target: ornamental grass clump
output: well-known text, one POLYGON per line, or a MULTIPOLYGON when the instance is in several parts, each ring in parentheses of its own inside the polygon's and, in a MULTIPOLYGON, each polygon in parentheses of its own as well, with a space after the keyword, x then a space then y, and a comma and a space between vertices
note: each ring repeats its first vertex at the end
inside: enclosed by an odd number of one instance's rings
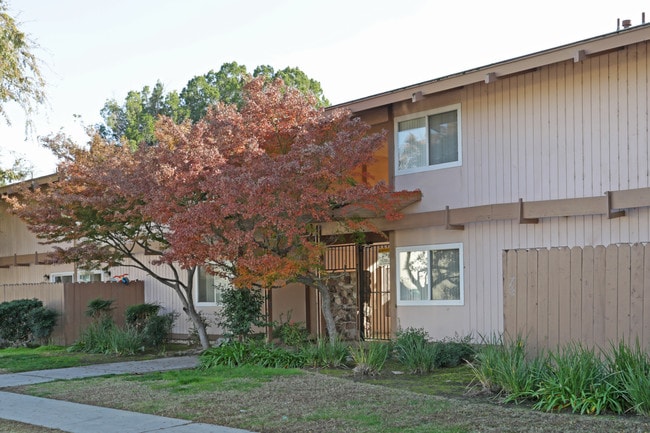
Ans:
POLYGON ((428 333, 423 329, 417 329, 409 327, 406 330, 398 332, 394 347, 395 356, 399 363, 403 365, 411 374, 422 374, 429 373, 434 370, 439 354, 440 346, 430 342, 428 333))
POLYGON ((610 350, 605 359, 608 365, 610 371, 614 373, 612 380, 621 391, 621 403, 626 411, 630 410, 638 414, 645 416, 650 416, 650 356, 641 348, 638 338, 633 348, 626 345, 624 341, 620 341, 618 345, 612 344, 610 350))
POLYGON ((499 335, 483 339, 483 344, 475 356, 474 361, 469 363, 475 377, 475 381, 480 385, 483 390, 503 396, 506 401, 518 402, 530 398, 532 394, 537 388, 540 376, 545 364, 543 356, 528 361, 526 354, 526 341, 520 337, 513 339, 505 339, 499 335))
POLYGON ((201 355, 200 362, 201 367, 205 369, 214 368, 220 366, 233 367, 237 367, 245 365, 253 365, 266 368, 300 368, 304 366, 306 361, 304 354, 300 352, 289 350, 269 344, 253 340, 248 340, 244 342, 236 341, 231 341, 223 344, 217 347, 210 348, 201 355))
POLYGON ((70 346, 68 350, 72 352, 81 352, 101 354, 110 354, 122 356, 133 355, 144 350, 143 342, 140 334, 134 328, 128 327, 123 329, 118 326, 110 319, 104 319, 92 323, 86 328, 82 332, 80 336, 74 344, 70 346))
POLYGON ((621 390, 617 385, 617 372, 610 370, 599 354, 579 343, 570 343, 562 348, 557 352, 548 354, 547 362, 548 368, 545 368, 540 376, 539 384, 531 396, 537 400, 533 407, 545 411, 555 411, 569 408, 574 412, 585 414, 600 414, 607 410, 617 413, 622 413, 624 409, 621 390))
POLYGON ((357 346, 350 347, 350 355, 355 364, 353 369, 354 373, 364 375, 373 375, 377 374, 381 371, 391 352, 391 343, 385 342, 371 341, 373 342, 361 343, 357 346))
POLYGON ((318 338, 315 344, 304 345, 300 350, 306 361, 306 365, 316 368, 337 368, 346 366, 346 361, 349 355, 349 347, 338 339, 331 343, 329 339, 318 338))

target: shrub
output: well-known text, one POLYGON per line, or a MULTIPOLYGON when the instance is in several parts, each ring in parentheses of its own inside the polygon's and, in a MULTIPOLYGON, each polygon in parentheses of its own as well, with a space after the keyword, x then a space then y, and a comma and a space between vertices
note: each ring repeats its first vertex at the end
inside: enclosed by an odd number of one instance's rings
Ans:
POLYGON ((175 313, 170 313, 159 315, 160 307, 159 305, 148 303, 144 303, 130 306, 126 309, 125 314, 127 326, 133 328, 142 335, 143 344, 147 347, 158 347, 168 342, 171 332, 173 324, 177 316, 175 313))
POLYGON ((58 313, 44 307, 42 301, 35 299, 20 299, 11 301, 0 303, 0 340, 13 345, 24 345, 32 342, 36 339, 45 339, 51 335, 52 330, 56 324, 58 313))
POLYGON ((466 362, 470 362, 473 358, 476 352, 474 347, 471 343, 471 336, 467 336, 462 338, 442 340, 443 341, 433 343, 439 345, 436 351, 435 368, 446 367, 454 367, 466 362))
POLYGON ((59 315, 57 311, 41 306, 30 311, 28 315, 28 322, 33 338, 42 341, 47 340, 50 336, 57 322, 59 315))
POLYGON ((287 314, 287 320, 283 322, 282 320, 283 314, 280 315, 280 320, 279 324, 274 324, 273 337, 278 338, 285 344, 289 346, 299 346, 307 342, 309 338, 309 333, 304 322, 295 322, 291 321, 291 310, 287 314))
POLYGON ((394 347, 397 360, 413 374, 419 374, 428 373, 434 370, 439 354, 439 345, 430 343, 428 333, 423 329, 417 329, 409 327, 404 331, 398 332, 394 347))
POLYGON ((127 307, 125 314, 125 318, 127 325, 134 327, 139 331, 142 331, 150 318, 157 315, 161 307, 159 305, 148 303, 141 304, 138 304, 127 307))
POLYGON ((353 370, 355 373, 365 375, 373 375, 379 373, 382 369, 391 351, 391 344, 384 342, 371 342, 363 344, 350 348, 350 355, 355 363, 356 364, 353 370))
POLYGON ((86 312, 86 316, 93 318, 95 320, 102 320, 106 318, 110 318, 114 308, 113 306, 114 300, 107 300, 99 298, 89 301, 86 312))
POLYGON ((176 316, 174 313, 156 315, 160 307, 152 304, 141 304, 132 306, 127 309, 126 316, 127 324, 123 329, 116 325, 110 314, 113 302, 100 299, 96 299, 89 302, 87 314, 95 319, 87 328, 83 330, 78 340, 70 347, 69 351, 122 355, 131 355, 143 351, 147 347, 158 347, 167 342, 176 316))
POLYGON ((223 289, 222 299, 221 320, 218 325, 222 327, 228 332, 224 334, 228 337, 237 337, 240 341, 251 336, 253 332, 252 328, 256 326, 260 327, 267 326, 266 317, 262 312, 262 308, 265 298, 260 289, 240 289, 230 286, 223 289))
POLYGON ((176 318, 176 313, 166 313, 168 314, 154 315, 148 317, 141 332, 144 345, 148 347, 158 347, 166 344, 169 340, 173 324, 176 318))

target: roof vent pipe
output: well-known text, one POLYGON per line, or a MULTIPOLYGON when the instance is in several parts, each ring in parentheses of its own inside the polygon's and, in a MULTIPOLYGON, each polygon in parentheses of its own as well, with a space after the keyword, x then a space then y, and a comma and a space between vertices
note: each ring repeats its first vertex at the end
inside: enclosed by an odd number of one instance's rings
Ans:
POLYGON ((645 12, 642 12, 641 18, 642 22, 642 24, 645 24, 645 12))

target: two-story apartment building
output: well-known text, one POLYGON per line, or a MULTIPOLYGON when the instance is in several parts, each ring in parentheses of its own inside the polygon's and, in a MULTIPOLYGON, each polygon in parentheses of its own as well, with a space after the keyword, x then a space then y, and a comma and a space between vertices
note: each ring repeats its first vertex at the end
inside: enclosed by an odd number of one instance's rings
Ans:
MULTIPOLYGON (((343 245, 331 248, 326 258, 330 270, 352 272, 352 282, 365 291, 358 296, 358 323, 366 338, 383 338, 403 327, 423 328, 434 338, 502 333, 526 335, 534 346, 553 346, 575 338, 590 344, 606 344, 607 340, 640 338, 644 345, 650 343, 650 252, 645 249, 650 239, 650 158, 649 141, 650 25, 642 25, 340 104, 372 125, 374 130, 387 129, 387 141, 371 171, 375 178, 386 178, 395 190, 421 190, 423 199, 404 209, 405 217, 398 221, 375 221, 389 239, 364 246, 343 245)), ((12 223, 0 224, 1 250, 0 283, 28 282, 53 273, 40 269, 11 271, 14 255, 33 254, 39 247, 6 239, 28 235, 12 223)), ((320 328, 314 294, 300 285, 292 285, 273 300, 276 313, 292 310, 293 320, 306 321, 312 330, 320 328)), ((145 299, 178 310, 174 294, 142 276, 131 276, 145 280, 145 299)), ((218 295, 210 291, 211 284, 197 280, 197 303, 209 313, 218 307, 218 295)), ((323 236, 336 232, 335 225, 324 225, 323 236)), ((112 276, 128 273, 129 269, 111 269, 112 276)), ((176 332, 187 332, 187 326, 180 324, 176 332)))
POLYGON ((507 332, 527 336, 534 346, 553 346, 572 339, 601 344, 620 338, 640 338, 644 345, 650 343, 650 268, 646 245, 650 238, 649 62, 650 26, 642 25, 341 104, 374 125, 389 131, 387 146, 389 177, 395 190, 421 189, 423 200, 406 208, 404 220, 380 224, 390 235, 390 275, 392 328, 423 327, 434 338, 507 332))

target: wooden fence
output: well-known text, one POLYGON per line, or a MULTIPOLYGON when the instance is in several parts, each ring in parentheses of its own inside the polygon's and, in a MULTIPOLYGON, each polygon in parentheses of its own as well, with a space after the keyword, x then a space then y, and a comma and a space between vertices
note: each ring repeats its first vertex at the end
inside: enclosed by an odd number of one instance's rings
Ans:
POLYGON ((90 324, 90 319, 85 314, 89 301, 98 298, 114 300, 114 307, 113 316, 119 325, 124 325, 124 314, 127 306, 144 303, 144 281, 132 281, 128 284, 109 282, 75 283, 49 283, 0 285, 0 302, 22 299, 30 299, 35 298, 43 301, 44 305, 61 313, 51 339, 54 344, 70 345, 79 337, 81 330, 90 324))
POLYGON ((650 246, 645 244, 624 244, 607 246, 541 249, 507 250, 503 253, 504 275, 504 330, 506 335, 526 337, 531 353, 543 348, 553 349, 570 341, 579 341, 590 347, 596 346, 606 348, 613 342, 624 341, 634 343, 637 338, 644 348, 650 347, 650 246))

